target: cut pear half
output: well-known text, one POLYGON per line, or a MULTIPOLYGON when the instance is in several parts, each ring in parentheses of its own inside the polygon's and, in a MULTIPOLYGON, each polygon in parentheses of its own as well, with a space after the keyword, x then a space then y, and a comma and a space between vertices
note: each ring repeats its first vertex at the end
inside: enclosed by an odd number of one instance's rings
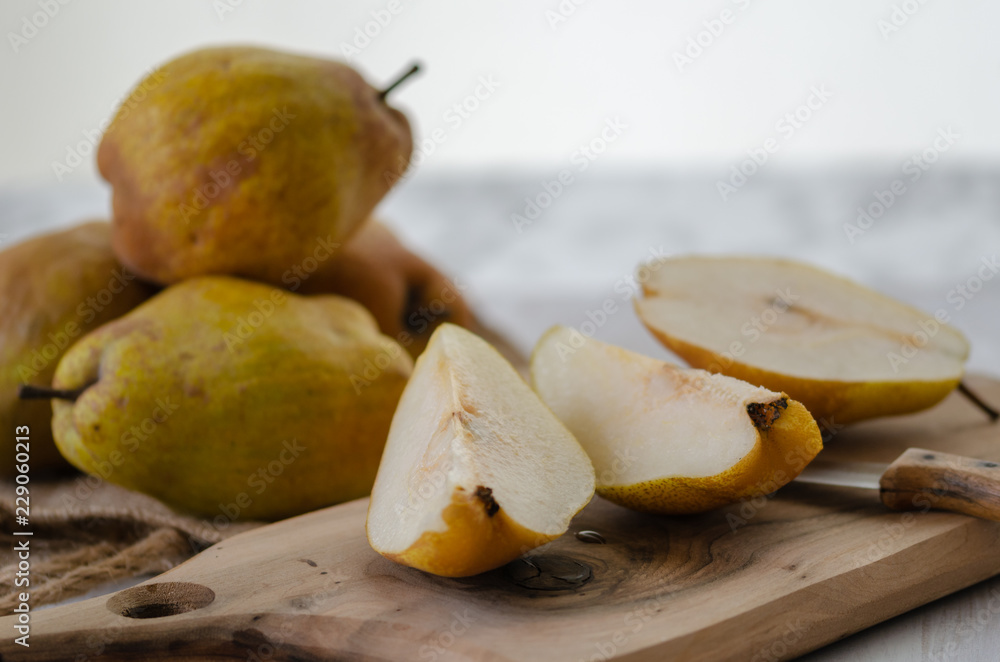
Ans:
POLYGON ((545 334, 535 348, 530 366, 534 389, 577 438, 594 463, 598 494, 625 507, 645 512, 665 514, 699 513, 749 497, 767 494, 790 482, 822 449, 821 435, 815 421, 802 405, 784 395, 739 380, 694 369, 685 369, 589 338, 566 327, 555 327, 545 334))
POLYGON ((367 523, 368 539, 374 550, 393 561, 438 575, 453 577, 473 575, 498 567, 565 533, 573 516, 589 502, 594 492, 594 471, 588 457, 574 437, 494 348, 472 333, 449 323, 435 330, 404 391, 394 416, 370 501, 367 523))
POLYGON ((727 257, 681 257, 662 260, 643 266, 645 299, 636 301, 635 307, 643 323, 663 344, 694 367, 724 374, 788 394, 802 402, 817 419, 830 425, 917 411, 935 405, 959 384, 970 346, 961 333, 945 323, 947 315, 925 313, 853 282, 811 266, 783 259, 727 257))

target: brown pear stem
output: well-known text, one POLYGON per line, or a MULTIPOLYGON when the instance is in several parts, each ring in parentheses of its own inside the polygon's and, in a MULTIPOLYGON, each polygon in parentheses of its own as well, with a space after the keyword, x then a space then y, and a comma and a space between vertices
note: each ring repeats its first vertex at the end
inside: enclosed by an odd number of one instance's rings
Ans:
POLYGON ((89 385, 73 390, 61 389, 23 384, 19 388, 18 393, 18 397, 23 400, 52 399, 60 399, 74 401, 91 385, 89 385))
POLYGON ((379 100, 384 101, 389 93, 391 92, 402 83, 420 70, 420 66, 419 63, 414 63, 409 70, 408 70, 387 87, 380 92, 378 96, 379 100))
POLYGON ((1000 412, 984 402, 981 398, 968 388, 964 382, 960 382, 957 388, 959 392, 967 398, 974 404, 987 414, 991 421, 995 423, 1000 417, 1000 412))

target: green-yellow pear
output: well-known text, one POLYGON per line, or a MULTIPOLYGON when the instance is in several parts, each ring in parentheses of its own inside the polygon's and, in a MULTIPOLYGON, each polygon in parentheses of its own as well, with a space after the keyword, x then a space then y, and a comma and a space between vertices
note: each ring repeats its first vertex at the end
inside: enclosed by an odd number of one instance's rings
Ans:
POLYGON ((284 274, 315 254, 332 252, 349 237, 408 166, 413 138, 405 116, 385 103, 385 93, 370 86, 355 70, 343 63, 253 47, 225 47, 196 50, 168 62, 143 80, 119 109, 98 149, 98 168, 113 189, 114 249, 126 266, 153 281, 167 284, 203 274, 230 274, 280 284, 284 274))
POLYGON ((355 302, 336 296, 301 297, 270 286, 228 277, 200 277, 171 287, 124 317, 89 334, 71 347, 57 367, 53 387, 62 399, 53 400, 55 440, 61 452, 74 465, 111 482, 152 495, 175 508, 207 516, 258 519, 282 518, 366 495, 371 489, 395 407, 413 366, 409 355, 391 339, 381 336, 371 315, 355 302))
POLYGON ((75 340, 101 325, 124 314, 152 295, 153 289, 122 268, 111 251, 110 223, 96 221, 32 238, 0 252, 0 408, 0 429, 6 431, 0 446, 4 459, 0 464, 0 477, 13 476, 14 456, 14 427, 28 426, 31 470, 67 467, 53 443, 51 430, 52 408, 48 401, 24 401, 17 398, 18 385, 29 383, 50 383, 61 356, 75 340))

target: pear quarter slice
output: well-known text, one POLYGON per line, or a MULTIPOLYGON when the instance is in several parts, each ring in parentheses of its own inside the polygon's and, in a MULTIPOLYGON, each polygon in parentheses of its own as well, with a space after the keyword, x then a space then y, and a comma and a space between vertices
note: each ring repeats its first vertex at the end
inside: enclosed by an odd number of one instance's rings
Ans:
POLYGON ((375 551, 394 561, 438 575, 454 577, 473 575, 498 567, 566 532, 572 517, 591 500, 594 490, 594 470, 579 443, 495 349, 472 333, 449 323, 435 330, 404 391, 394 416, 370 501, 367 523, 368 540, 375 551))
POLYGON ((820 431, 805 407, 784 395, 725 376, 676 366, 589 338, 564 327, 555 327, 544 335, 534 350, 531 365, 532 384, 542 399, 570 429, 590 456, 596 472, 598 494, 616 503, 640 511, 665 514, 695 513, 771 492, 792 480, 822 448, 820 431))
POLYGON ((644 299, 635 302, 637 313, 649 330, 667 347, 693 366, 728 375, 784 393, 801 401, 818 420, 836 424, 921 410, 939 402, 959 384, 970 346, 962 334, 944 322, 947 318, 925 313, 848 280, 804 264, 781 259, 728 257, 682 257, 665 259, 645 266, 649 276, 644 284, 644 299))

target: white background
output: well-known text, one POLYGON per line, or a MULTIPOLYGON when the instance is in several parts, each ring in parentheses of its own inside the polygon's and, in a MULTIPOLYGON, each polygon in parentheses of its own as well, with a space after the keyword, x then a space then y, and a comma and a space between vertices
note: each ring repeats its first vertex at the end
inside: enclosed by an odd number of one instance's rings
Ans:
MULTIPOLYGON (((862 0, 677 2, 584 0, 565 21, 551 25, 559 0, 462 1, 458 0, 399 0, 400 10, 353 61, 374 84, 387 81, 415 57, 426 65, 426 74, 395 96, 413 119, 420 137, 441 124, 444 111, 473 91, 480 75, 492 75, 502 86, 425 164, 427 170, 466 167, 551 167, 561 163, 609 117, 622 116, 633 128, 603 166, 727 164, 771 135, 776 122, 806 99, 810 86, 824 84, 834 94, 830 102, 780 152, 780 162, 901 158, 928 145, 938 127, 951 124, 963 134, 958 156, 989 159, 1000 154, 1000 40, 996 40, 1000 4, 968 1, 909 3, 919 8, 899 30, 884 37, 877 22, 890 20, 895 2, 862 0), (735 18, 695 61, 680 72, 672 57, 725 9, 735 18)), ((151 67, 189 49, 217 42, 251 42, 335 57, 389 0, 322 2, 318 1, 207 0, 67 2, 53 18, 14 53, 8 33, 22 33, 24 21, 40 11, 39 0, 5 0, 0 7, 0 79, 3 83, 0 181, 52 180, 51 161, 65 159, 66 150, 110 115, 115 102, 151 67)), ((74 176, 93 177, 89 160, 74 176)))

